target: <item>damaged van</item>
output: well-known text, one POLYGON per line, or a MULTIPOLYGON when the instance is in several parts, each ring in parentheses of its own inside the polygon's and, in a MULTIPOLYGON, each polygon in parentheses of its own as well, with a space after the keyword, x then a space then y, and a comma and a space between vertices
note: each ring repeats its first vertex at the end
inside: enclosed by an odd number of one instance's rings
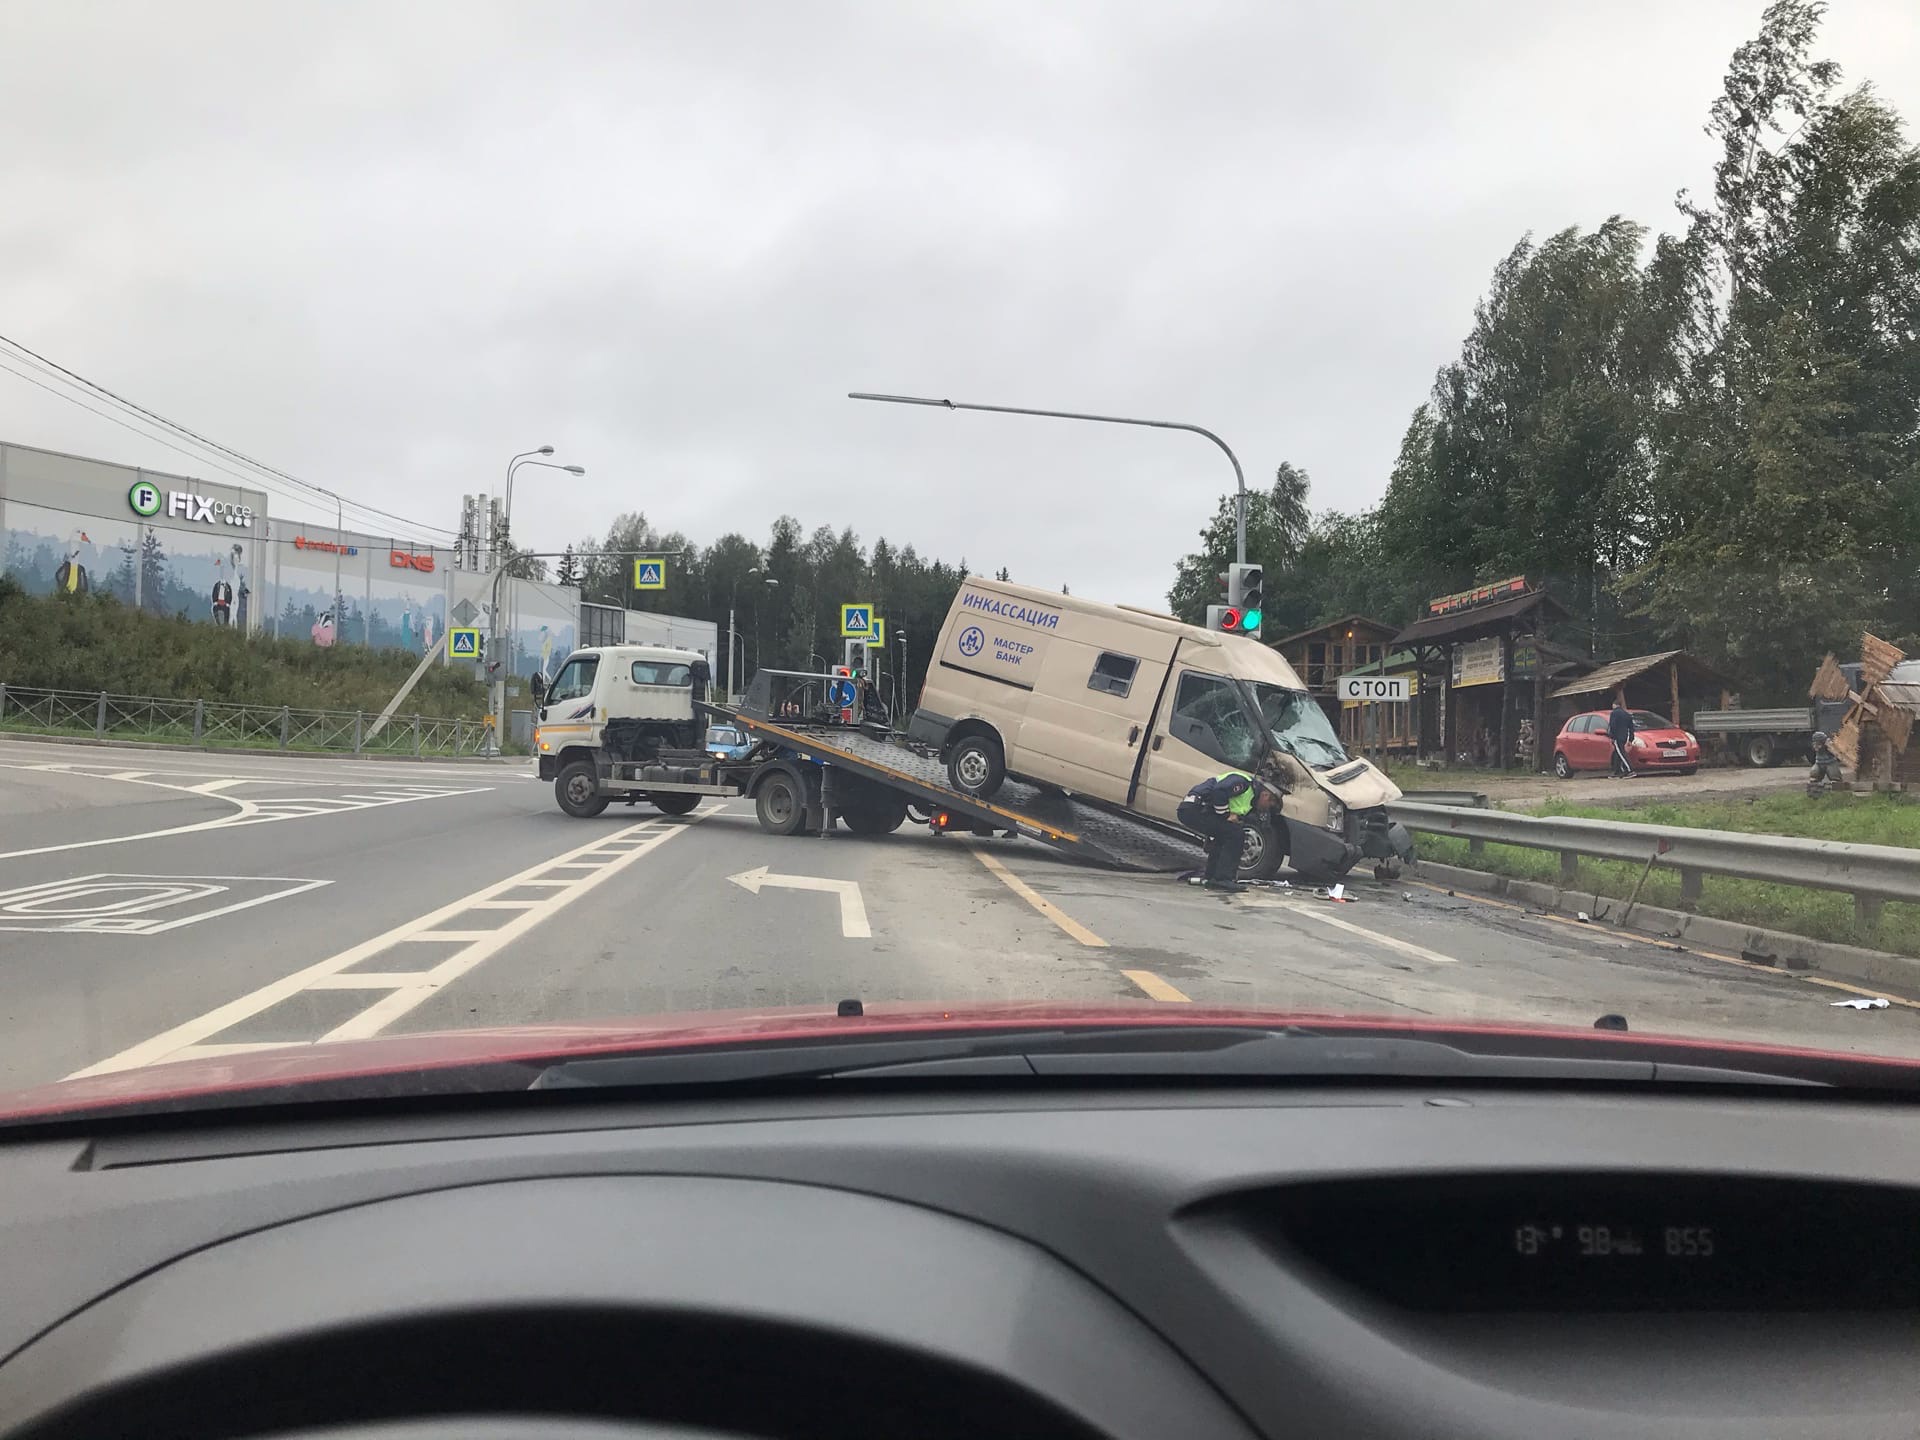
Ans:
POLYGON ((939 750, 954 788, 985 800, 1009 778, 1056 789, 1173 825, 1179 803, 1196 783, 1230 768, 1262 775, 1287 792, 1278 820, 1252 816, 1240 865, 1241 878, 1268 878, 1285 861, 1309 876, 1339 876, 1366 860, 1385 879, 1412 857, 1411 837, 1384 809, 1401 793, 1373 764, 1347 754, 1324 713, 1283 657, 1256 640, 1217 633, 1163 615, 973 576, 964 581, 940 633, 908 734, 939 750))

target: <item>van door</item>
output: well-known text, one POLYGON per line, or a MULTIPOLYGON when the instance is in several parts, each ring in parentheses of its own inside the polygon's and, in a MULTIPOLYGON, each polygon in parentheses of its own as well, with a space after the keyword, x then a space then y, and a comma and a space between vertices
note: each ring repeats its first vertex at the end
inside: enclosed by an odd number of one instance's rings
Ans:
POLYGON ((1110 637, 1111 649, 1062 637, 1052 638, 1020 731, 1020 772, 1117 805, 1125 802, 1156 696, 1160 691, 1173 646, 1166 637, 1142 629, 1130 635, 1110 637), (1142 641, 1159 641, 1161 655, 1140 654, 1142 641))
POLYGON ((1194 785, 1229 768, 1254 772, 1265 752, 1265 746, 1234 682, 1222 675, 1184 664, 1177 667, 1163 712, 1155 719, 1133 807, 1154 818, 1173 821, 1179 804, 1194 785))

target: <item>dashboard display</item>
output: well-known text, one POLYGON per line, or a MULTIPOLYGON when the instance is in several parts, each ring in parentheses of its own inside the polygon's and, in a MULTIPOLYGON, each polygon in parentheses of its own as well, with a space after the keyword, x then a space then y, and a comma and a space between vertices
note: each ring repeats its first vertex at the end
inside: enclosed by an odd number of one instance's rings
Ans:
POLYGON ((1279 1198, 1279 1230, 1285 1243, 1339 1279, 1399 1305, 1422 1310, 1646 1310, 1920 1309, 1920 1193, 1887 1188, 1692 1176, 1520 1176, 1357 1181, 1290 1190, 1279 1198))

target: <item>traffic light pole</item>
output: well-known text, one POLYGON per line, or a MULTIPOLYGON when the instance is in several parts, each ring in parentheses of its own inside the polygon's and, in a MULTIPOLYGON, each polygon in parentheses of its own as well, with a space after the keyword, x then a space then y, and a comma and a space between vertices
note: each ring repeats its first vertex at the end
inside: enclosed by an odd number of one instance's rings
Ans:
POLYGON ((1216 445, 1231 461, 1236 481, 1236 563, 1246 564, 1245 524, 1246 520, 1246 490, 1242 468, 1233 451, 1218 435, 1200 426, 1181 422, 1031 408, 955 402, 947 399, 855 392, 849 392, 852 399, 994 413, 1021 415, 1184 431, 1202 436, 1216 445))

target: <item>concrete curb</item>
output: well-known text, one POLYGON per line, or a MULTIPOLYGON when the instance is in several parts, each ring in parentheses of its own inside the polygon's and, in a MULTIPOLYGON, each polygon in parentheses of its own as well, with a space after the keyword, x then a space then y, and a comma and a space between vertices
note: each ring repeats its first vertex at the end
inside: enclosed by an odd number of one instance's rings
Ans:
POLYGON ((334 760, 378 761, 400 764, 449 763, 485 766, 523 763, 530 757, 520 756, 495 757, 424 754, 420 756, 365 752, 304 750, 257 747, 198 746, 180 743, 68 735, 0 729, 0 740, 17 739, 31 742, 109 748, 158 750, 203 755, 227 755, 334 760))
POLYGON ((1816 970, 1834 977, 1908 993, 1920 993, 1920 957, 1905 956, 1638 903, 1624 927, 1616 918, 1625 905, 1624 900, 1429 861, 1423 861, 1408 873, 1409 878, 1502 898, 1538 909, 1571 916, 1584 912, 1606 926, 1767 963, 1788 971, 1816 970))

